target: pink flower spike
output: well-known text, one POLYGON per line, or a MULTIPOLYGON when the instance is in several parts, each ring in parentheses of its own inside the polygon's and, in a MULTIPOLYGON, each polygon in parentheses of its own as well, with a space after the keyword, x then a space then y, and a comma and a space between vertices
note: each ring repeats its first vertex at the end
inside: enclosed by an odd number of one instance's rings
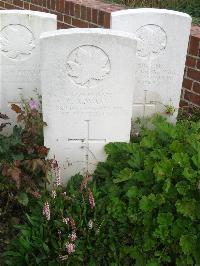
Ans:
POLYGON ((77 236, 75 231, 73 231, 72 234, 69 235, 70 240, 73 242, 77 239, 77 236))
POLYGON ((75 252, 75 245, 72 243, 67 242, 66 244, 66 248, 69 255, 70 254, 74 252, 75 252))
POLYGON ((31 110, 37 110, 38 109, 38 105, 36 101, 33 99, 32 98, 29 102, 29 106, 31 110))
POLYGON ((89 193, 89 201, 90 207, 92 210, 95 206, 95 203, 93 193, 91 189, 89 187, 88 191, 89 193))
POLYGON ((46 201, 44 204, 43 210, 43 214, 47 220, 48 222, 50 219, 50 212, 49 203, 46 201))
POLYGON ((65 223, 67 225, 70 221, 70 219, 68 217, 66 218, 63 217, 63 223, 65 223))

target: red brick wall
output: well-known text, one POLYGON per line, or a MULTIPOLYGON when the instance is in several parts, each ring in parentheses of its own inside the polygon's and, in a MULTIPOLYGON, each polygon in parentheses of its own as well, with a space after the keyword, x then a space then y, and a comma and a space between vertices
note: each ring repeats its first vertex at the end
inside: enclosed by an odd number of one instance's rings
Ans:
MULTIPOLYGON (((37 11, 49 12, 57 15, 58 19, 58 28, 84 27, 99 27, 110 28, 110 16, 111 12, 119 10, 124 9, 124 7, 119 5, 105 3, 101 1, 95 0, 73 0, 71 1, 65 0, 6 0, 2 1, 0 0, 0 9, 28 9, 32 10, 37 11)), ((188 53, 186 63, 185 74, 183 84, 182 94, 180 104, 182 106, 186 106, 191 105, 200 106, 200 27, 194 25, 191 30, 190 43, 189 41, 188 53)))

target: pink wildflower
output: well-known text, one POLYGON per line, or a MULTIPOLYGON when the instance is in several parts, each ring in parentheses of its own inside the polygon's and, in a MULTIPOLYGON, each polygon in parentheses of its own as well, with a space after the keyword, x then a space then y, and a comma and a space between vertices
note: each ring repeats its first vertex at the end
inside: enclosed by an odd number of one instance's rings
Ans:
POLYGON ((73 230, 74 229, 76 228, 75 222, 72 217, 71 219, 70 217, 70 224, 73 230))
POLYGON ((71 221, 70 220, 68 217, 66 218, 63 217, 63 223, 67 224, 71 221))
POLYGON ((90 219, 88 223, 88 227, 90 231, 93 227, 93 221, 90 219))
POLYGON ((74 230, 71 235, 70 233, 69 236, 69 237, 72 242, 76 240, 77 238, 76 232, 74 230))
POLYGON ((66 244, 66 248, 69 255, 70 254, 74 252, 75 252, 75 245, 72 243, 67 242, 66 244))
POLYGON ((53 172, 54 175, 56 179, 55 182, 57 187, 61 185, 61 180, 60 167, 58 166, 58 162, 54 159, 56 158, 54 158, 51 165, 53 172))
POLYGON ((33 99, 32 98, 29 102, 29 106, 31 110, 37 110, 38 109, 38 105, 36 101, 33 99))
POLYGON ((54 190, 53 189, 51 195, 52 193, 52 198, 55 199, 56 197, 56 191, 54 190))
POLYGON ((39 192, 37 191, 33 191, 29 192, 31 193, 33 197, 38 198, 42 197, 41 196, 39 192))
POLYGON ((88 173, 87 173, 83 180, 82 179, 80 190, 82 192, 84 188, 85 190, 87 187, 87 185, 91 177, 88 173))
POLYGON ((88 188, 89 196, 89 201, 90 207, 92 210, 95 206, 95 203, 93 193, 90 188, 88 188))
POLYGON ((43 214, 48 221, 50 220, 50 212, 49 203, 46 201, 44 204, 43 210, 43 214))

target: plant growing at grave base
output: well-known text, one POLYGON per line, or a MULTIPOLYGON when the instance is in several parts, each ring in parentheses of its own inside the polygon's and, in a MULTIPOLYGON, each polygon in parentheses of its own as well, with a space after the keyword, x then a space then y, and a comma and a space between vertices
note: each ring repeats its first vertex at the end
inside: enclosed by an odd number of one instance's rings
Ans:
POLYGON ((146 265, 150 266, 163 265, 198 265, 200 261, 200 176, 200 122, 192 122, 182 121, 176 125, 172 125, 166 122, 164 118, 160 117, 154 117, 152 121, 153 123, 153 129, 142 129, 139 138, 132 143, 127 144, 123 143, 111 143, 106 146, 106 151, 108 155, 107 162, 99 164, 96 171, 94 180, 98 189, 100 200, 106 203, 101 211, 109 215, 110 219, 115 226, 112 228, 112 232, 118 240, 119 245, 115 245, 115 251, 119 258, 119 265, 146 265))
MULTIPOLYGON (((59 168, 57 162, 53 159, 52 166, 52 171, 57 180, 53 183, 50 191, 46 190, 41 193, 36 200, 31 201, 30 212, 26 214, 26 224, 15 226, 19 231, 19 235, 12 243, 10 250, 5 253, 5 265, 84 265, 89 262, 94 266, 96 261, 102 260, 102 257, 93 253, 94 246, 103 240, 101 236, 102 217, 97 218, 97 214, 94 197, 98 197, 94 182, 91 182, 91 177, 87 175, 83 178, 80 176, 75 176, 68 184, 67 188, 62 187, 60 180, 59 168)), ((101 250, 96 253, 104 251, 101 250)))
POLYGON ((42 189, 36 198, 31 198, 28 204, 24 224, 15 227, 18 232, 17 238, 14 240, 5 254, 4 265, 123 265, 154 266, 164 265, 168 266, 172 265, 183 266, 200 264, 200 157, 200 120, 196 122, 181 120, 175 125, 169 124, 163 117, 155 115, 149 122, 153 124, 148 128, 142 126, 137 137, 130 143, 110 143, 105 148, 108 157, 106 162, 99 164, 93 178, 88 175, 84 177, 78 176, 73 177, 66 187, 61 185, 59 168, 55 160, 51 162, 52 167, 51 172, 48 171, 48 180, 52 175, 57 178, 50 190, 42 189))
MULTIPOLYGON (((48 162, 44 158, 48 151, 48 149, 44 147, 43 143, 42 126, 43 126, 42 115, 40 105, 40 101, 38 101, 31 99, 27 102, 23 100, 23 104, 22 108, 17 105, 13 104, 12 108, 18 115, 18 121, 21 125, 14 126, 12 134, 9 136, 4 135, 2 130, 0 133, 0 195, 1 199, 0 212, 0 225, 2 229, 0 236, 1 241, 0 246, 3 250, 8 241, 6 238, 10 239, 11 237, 10 233, 14 231, 11 229, 10 224, 20 222, 22 212, 28 204, 30 194, 38 193, 37 192, 41 185, 46 181, 46 174, 48 167, 48 162)), ((3 120, 0 127, 3 130, 5 126, 9 125, 3 121, 9 121, 7 116, 1 114, 0 116, 3 120)))

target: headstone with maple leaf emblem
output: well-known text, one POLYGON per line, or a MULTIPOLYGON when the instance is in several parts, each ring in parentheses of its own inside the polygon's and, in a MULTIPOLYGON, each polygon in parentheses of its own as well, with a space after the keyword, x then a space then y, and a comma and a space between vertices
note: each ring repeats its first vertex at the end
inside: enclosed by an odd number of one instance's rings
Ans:
POLYGON ((39 42, 39 38, 41 33, 57 29, 57 21, 55 15, 39 12, 24 10, 2 10, 0 13, 0 111, 7 114, 10 118, 10 121, 15 122, 15 113, 11 109, 11 104, 16 103, 20 105, 21 95, 25 98, 34 97, 34 90, 37 89, 40 93, 40 65, 39 42))
POLYGON ((115 141, 129 141, 130 135, 132 107, 132 97, 134 82, 135 61, 136 49, 136 40, 129 34, 100 29, 72 29, 68 30, 62 30, 55 32, 43 34, 41 40, 41 82, 43 101, 43 116, 48 125, 44 129, 45 146, 50 148, 49 158, 55 157, 61 165, 62 176, 66 182, 73 175, 79 173, 84 174, 88 174, 93 172, 98 162, 105 160, 104 146, 107 143, 115 141))
POLYGON ((184 13, 174 11, 149 8, 128 10, 113 12, 111 18, 111 28, 115 30, 119 30, 128 32, 134 34, 138 40, 137 53, 136 82, 134 94, 133 111, 133 118, 149 116, 156 112, 165 112, 167 106, 172 106, 176 109, 171 120, 175 121, 177 115, 179 104, 185 65, 186 56, 191 24, 191 17, 184 13))

